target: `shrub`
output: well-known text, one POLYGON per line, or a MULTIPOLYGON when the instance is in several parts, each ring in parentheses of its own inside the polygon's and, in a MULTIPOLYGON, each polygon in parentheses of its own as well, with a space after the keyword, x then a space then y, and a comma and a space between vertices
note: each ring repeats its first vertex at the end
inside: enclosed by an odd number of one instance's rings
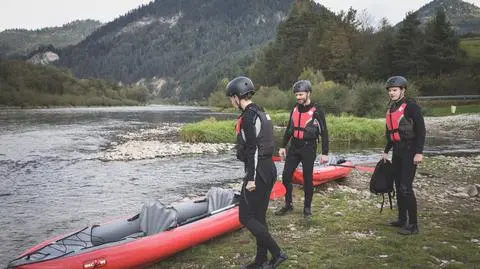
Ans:
POLYGON ((351 101, 349 90, 346 86, 329 82, 326 82, 315 85, 313 89, 311 98, 313 102, 318 103, 324 109, 325 113, 337 115, 343 112, 349 112, 350 105, 351 101))
POLYGON ((258 89, 253 97, 253 101, 266 109, 290 109, 295 103, 295 99, 292 93, 290 92, 281 91, 278 87, 261 87, 258 89))
POLYGON ((229 100, 227 96, 226 98, 225 90, 218 90, 211 93, 208 99, 208 105, 212 107, 228 108, 231 107, 230 101, 229 100))
POLYGON ((195 142, 218 143, 234 143, 236 138, 235 131, 235 121, 230 120, 218 121, 214 118, 211 118, 195 123, 186 124, 182 129, 180 133, 182 140, 188 142, 195 142))

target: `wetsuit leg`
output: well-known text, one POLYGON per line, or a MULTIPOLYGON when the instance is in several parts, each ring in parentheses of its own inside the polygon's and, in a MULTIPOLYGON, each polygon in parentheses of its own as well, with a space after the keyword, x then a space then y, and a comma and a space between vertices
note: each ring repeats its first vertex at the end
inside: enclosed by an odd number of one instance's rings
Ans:
POLYGON ((413 189, 413 183, 416 171, 416 166, 413 162, 414 157, 415 153, 414 154, 413 144, 409 143, 397 151, 396 153, 399 160, 398 165, 401 172, 399 177, 398 194, 396 195, 400 196, 401 202, 404 209, 407 216, 408 214, 408 224, 417 224, 417 204, 415 195, 413 189))
POLYGON ((286 157, 284 169, 282 175, 282 181, 286 189, 285 201, 286 205, 292 205, 292 190, 293 192, 292 180, 293 174, 295 170, 300 162, 300 156, 297 152, 297 150, 294 146, 290 146, 286 157))
MULTIPOLYGON (((264 181, 258 172, 255 181, 256 187, 255 191, 250 192, 242 189, 239 208, 239 218, 242 225, 243 225, 255 236, 257 244, 257 257, 259 262, 265 258, 266 260, 266 253, 265 249, 268 249, 273 256, 278 256, 280 252, 280 249, 278 245, 274 240, 268 231, 265 218, 267 207, 268 209, 269 197, 273 184, 273 179, 266 180, 267 182, 264 181)), ((267 168, 271 170, 271 167, 267 168)))
POLYGON ((400 155, 399 154, 398 155, 396 150, 393 151, 392 158, 393 175, 394 179, 395 187, 397 202, 398 216, 398 220, 402 223, 406 223, 407 219, 407 213, 404 202, 404 198, 401 192, 400 185, 401 180, 403 172, 402 169, 401 162, 402 164, 402 159, 400 155))
POLYGON ((305 196, 304 203, 304 208, 311 208, 312 199, 313 195, 313 170, 314 164, 316 157, 316 144, 306 144, 301 151, 302 158, 301 159, 303 172, 304 182, 304 192, 305 196))

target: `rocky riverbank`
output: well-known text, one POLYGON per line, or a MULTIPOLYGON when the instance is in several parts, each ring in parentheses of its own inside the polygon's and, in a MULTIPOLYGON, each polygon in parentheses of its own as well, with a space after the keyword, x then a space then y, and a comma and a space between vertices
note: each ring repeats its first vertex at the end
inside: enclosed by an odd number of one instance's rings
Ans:
MULTIPOLYGON (((194 154, 215 153, 227 151, 233 148, 233 144, 223 143, 187 143, 180 141, 179 133, 182 126, 181 124, 167 124, 149 129, 140 129, 130 130, 125 133, 119 134, 107 145, 103 155, 100 159, 107 161, 113 161, 136 160, 194 154)), ((460 115, 440 117, 426 117, 425 120, 427 131, 427 135, 431 136, 452 137, 467 139, 480 139, 480 114, 468 114, 464 115, 460 115)))
POLYGON ((186 143, 179 140, 179 132, 182 124, 166 124, 152 129, 143 129, 133 130, 117 135, 105 148, 104 154, 100 159, 104 161, 125 161, 147 159, 160 158, 192 154, 215 153, 231 150, 234 144, 220 143, 216 144, 206 143, 186 143))
POLYGON ((480 138, 480 113, 474 114, 463 114, 451 116, 437 117, 425 117, 425 123, 427 131, 427 134, 435 136, 438 135, 455 136, 459 138, 480 138))

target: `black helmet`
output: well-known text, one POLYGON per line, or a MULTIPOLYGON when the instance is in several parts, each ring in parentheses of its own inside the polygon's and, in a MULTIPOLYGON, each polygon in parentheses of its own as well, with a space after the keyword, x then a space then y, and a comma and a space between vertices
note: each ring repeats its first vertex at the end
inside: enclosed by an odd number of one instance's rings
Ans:
POLYGON ((312 87, 310 81, 308 80, 300 80, 293 84, 293 86, 292 89, 294 93, 301 92, 310 92, 312 91, 312 87))
POLYGON ((405 77, 401 76, 393 76, 388 79, 385 86, 387 90, 391 87, 398 87, 406 89, 407 87, 407 80, 405 77))
POLYGON ((235 78, 228 83, 226 87, 226 94, 229 98, 235 95, 239 97, 242 97, 250 93, 253 95, 255 93, 255 89, 253 83, 250 78, 242 76, 240 76, 235 78))

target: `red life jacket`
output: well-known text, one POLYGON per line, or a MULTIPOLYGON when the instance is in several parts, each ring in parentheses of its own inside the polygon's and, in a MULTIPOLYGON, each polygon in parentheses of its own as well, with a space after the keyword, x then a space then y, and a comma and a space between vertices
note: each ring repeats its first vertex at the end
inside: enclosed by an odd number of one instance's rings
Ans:
POLYGON ((387 132, 391 141, 396 142, 413 139, 415 136, 413 129, 413 121, 405 116, 405 109, 407 105, 404 101, 395 111, 392 112, 391 109, 387 109, 386 118, 387 132))
POLYGON ((321 132, 321 126, 317 119, 314 116, 316 109, 314 105, 309 111, 303 113, 298 110, 298 106, 295 106, 294 111, 293 109, 291 121, 293 126, 293 137, 297 139, 304 139, 308 140, 313 139, 317 139, 321 132))

